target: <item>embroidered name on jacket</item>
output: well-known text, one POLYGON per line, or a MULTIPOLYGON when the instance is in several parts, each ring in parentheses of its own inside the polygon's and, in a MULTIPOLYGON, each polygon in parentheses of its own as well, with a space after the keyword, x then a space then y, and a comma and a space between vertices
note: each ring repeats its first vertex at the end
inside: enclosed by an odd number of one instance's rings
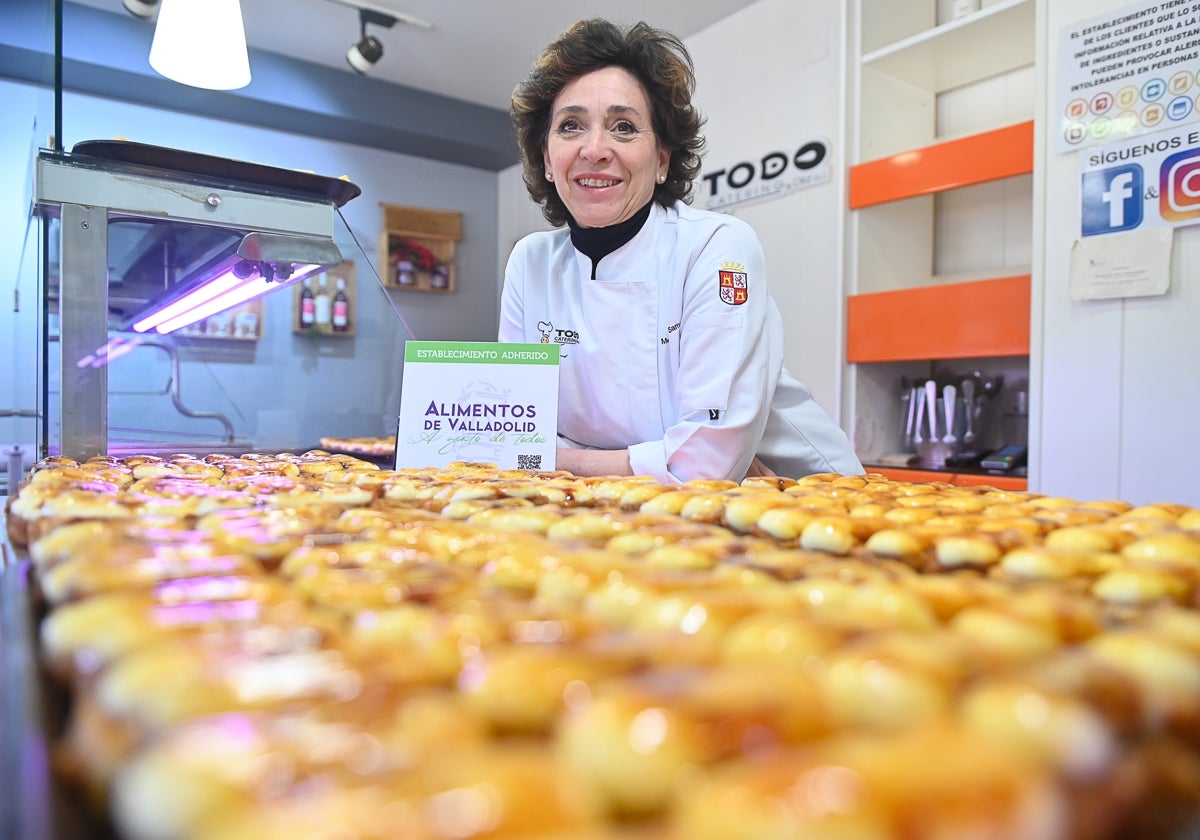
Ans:
POLYGON ((722 301, 730 305, 740 305, 746 302, 748 298, 748 276, 743 265, 732 262, 725 262, 719 270, 719 294, 722 301))

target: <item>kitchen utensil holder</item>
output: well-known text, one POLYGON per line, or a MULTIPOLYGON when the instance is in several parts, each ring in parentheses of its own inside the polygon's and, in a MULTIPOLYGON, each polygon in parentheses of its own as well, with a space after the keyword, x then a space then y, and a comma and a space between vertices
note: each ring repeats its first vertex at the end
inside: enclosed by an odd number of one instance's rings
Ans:
POLYGON ((939 440, 937 441, 925 441, 915 446, 918 456, 917 465, 925 468, 938 469, 944 468, 947 458, 957 454, 962 450, 962 442, 948 443, 939 440))
POLYGON ((957 398, 953 430, 945 429, 945 417, 940 401, 938 407, 940 424, 938 428, 938 440, 926 440, 914 445, 917 456, 917 465, 928 469, 941 469, 945 468, 947 458, 963 453, 979 449, 981 439, 986 431, 987 409, 980 397, 975 399, 976 404, 973 409, 965 398, 961 397, 957 398), (963 439, 966 431, 967 412, 974 410, 972 421, 974 440, 965 443, 963 439), (945 438, 947 431, 953 431, 955 439, 953 443, 946 442, 945 438))

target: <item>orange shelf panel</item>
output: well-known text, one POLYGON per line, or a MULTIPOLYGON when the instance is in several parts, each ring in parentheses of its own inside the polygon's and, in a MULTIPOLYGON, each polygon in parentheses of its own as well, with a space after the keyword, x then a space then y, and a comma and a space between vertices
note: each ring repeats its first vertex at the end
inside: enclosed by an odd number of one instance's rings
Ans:
POLYGON ((891 468, 868 466, 866 472, 880 474, 892 480, 922 483, 948 483, 959 486, 992 487, 996 489, 1022 492, 1027 491, 1028 481, 1025 477, 955 473, 928 470, 901 468, 891 468))
POLYGON ((1033 121, 1022 123, 897 154, 851 167, 849 173, 849 205, 852 210, 896 200, 924 195, 1032 172, 1034 144, 1033 121))
POLYGON ((953 483, 960 486, 969 486, 992 487, 996 489, 1025 492, 1028 488, 1028 479, 1021 477, 968 474, 955 474, 953 483))
POLYGON ((1008 277, 851 296, 848 300, 847 361, 851 363, 1028 355, 1030 347, 1030 275, 1008 277))

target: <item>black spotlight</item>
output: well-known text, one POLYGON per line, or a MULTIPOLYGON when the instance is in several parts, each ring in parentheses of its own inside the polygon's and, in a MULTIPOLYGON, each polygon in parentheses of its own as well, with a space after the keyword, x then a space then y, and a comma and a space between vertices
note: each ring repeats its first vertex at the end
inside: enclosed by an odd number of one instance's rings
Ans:
POLYGON ((159 0, 123 0, 123 6, 129 13, 140 18, 147 19, 152 18, 159 6, 159 0))
POLYGON ((383 45, 375 36, 367 34, 366 28, 369 23, 389 28, 396 23, 397 19, 388 15, 370 10, 360 9, 360 40, 347 51, 346 57, 349 64, 355 72, 361 75, 367 74, 383 55, 383 45))

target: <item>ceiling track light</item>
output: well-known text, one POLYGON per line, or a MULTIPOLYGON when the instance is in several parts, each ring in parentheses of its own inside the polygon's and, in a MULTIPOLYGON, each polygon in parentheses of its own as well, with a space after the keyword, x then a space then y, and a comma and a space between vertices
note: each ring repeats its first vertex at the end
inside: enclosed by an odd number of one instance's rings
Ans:
POLYGON ((360 40, 350 47, 346 55, 347 62, 356 73, 365 76, 383 55, 383 45, 375 36, 367 34, 366 28, 368 24, 389 28, 398 22, 396 17, 367 9, 359 9, 360 25, 360 40))
POLYGON ((139 18, 148 19, 153 17, 159 6, 159 0, 122 0, 124 8, 131 14, 139 18))
POLYGON ((383 55, 383 45, 378 38, 367 33, 367 24, 390 28, 398 23, 425 29, 433 29, 433 24, 426 20, 403 12, 387 9, 357 0, 329 0, 332 2, 358 10, 360 23, 360 40, 350 47, 346 54, 347 62, 354 71, 360 75, 366 75, 383 55))

